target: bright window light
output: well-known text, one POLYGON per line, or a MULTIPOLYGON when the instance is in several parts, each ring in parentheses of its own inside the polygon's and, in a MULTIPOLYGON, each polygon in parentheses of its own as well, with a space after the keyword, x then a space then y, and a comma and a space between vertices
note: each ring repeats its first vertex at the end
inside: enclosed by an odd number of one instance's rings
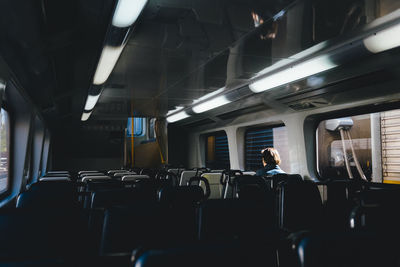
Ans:
POLYGON ((167 121, 170 123, 172 123, 189 117, 190 115, 185 112, 187 111, 182 111, 180 112, 175 114, 168 117, 167 116, 167 121))
POLYGON ((93 84, 98 85, 105 83, 112 71, 124 47, 124 46, 113 47, 111 46, 105 46, 102 51, 98 65, 94 76, 93 83, 93 84))
POLYGON ((88 95, 85 106, 85 110, 89 111, 93 109, 97 102, 100 96, 100 94, 98 95, 94 95, 96 96, 90 95, 88 95))
POLYGON ((287 68, 283 70, 267 76, 256 81, 250 84, 249 87, 253 92, 258 93, 264 91, 298 80, 336 67, 338 66, 330 60, 328 56, 320 56, 301 63, 287 68))
POLYGON ((370 52, 375 53, 383 52, 384 51, 400 46, 400 24, 397 24, 381 31, 380 31, 373 35, 364 39, 363 42, 365 46, 370 52))
POLYGON ((201 113, 218 107, 222 106, 231 102, 231 101, 228 100, 225 95, 222 95, 217 97, 199 104, 194 106, 192 109, 195 113, 201 113))
POLYGON ((81 121, 87 121, 89 118, 92 112, 92 111, 88 112, 83 112, 81 117, 81 121))
POLYGON ((118 2, 113 16, 112 23, 113 26, 122 28, 131 26, 137 19, 147 2, 147 0, 119 0, 118 2))

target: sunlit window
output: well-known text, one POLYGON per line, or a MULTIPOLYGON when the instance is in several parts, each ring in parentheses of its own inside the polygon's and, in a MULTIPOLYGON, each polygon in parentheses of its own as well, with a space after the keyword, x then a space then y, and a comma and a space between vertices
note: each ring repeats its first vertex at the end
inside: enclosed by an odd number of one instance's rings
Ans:
POLYGON ((0 193, 7 191, 9 183, 8 175, 9 171, 9 119, 7 111, 3 109, 1 109, 0 116, 0 193))
POLYGON ((375 182, 393 183, 400 184, 400 154, 399 150, 400 144, 400 109, 387 111, 354 116, 336 118, 320 122, 317 131, 317 163, 319 175, 323 179, 366 179, 375 182))

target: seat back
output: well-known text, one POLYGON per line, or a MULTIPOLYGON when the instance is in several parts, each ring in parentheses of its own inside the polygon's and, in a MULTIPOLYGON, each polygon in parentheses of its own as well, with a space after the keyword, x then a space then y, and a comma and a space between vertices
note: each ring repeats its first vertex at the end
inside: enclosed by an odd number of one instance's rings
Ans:
MULTIPOLYGON (((220 182, 221 173, 215 172, 217 173, 205 173, 201 175, 203 177, 207 179, 209 183, 211 192, 209 199, 220 199, 222 196, 223 185, 220 182)), ((200 182, 200 186, 205 190, 205 186, 204 184, 200 182)))
POLYGON ((265 240, 266 236, 270 237, 270 233, 276 233, 276 226, 273 213, 271 206, 265 203, 253 200, 225 199, 209 200, 201 205, 199 212, 199 219, 200 223, 199 228, 199 236, 200 240, 211 241, 251 240, 252 242, 256 241, 265 240))
POLYGON ((297 264, 290 263, 281 265, 285 267, 293 266, 310 267, 318 267, 323 266, 338 267, 347 266, 364 267, 381 266, 392 267, 397 266, 400 258, 395 245, 395 238, 390 237, 390 235, 383 235, 365 232, 320 232, 314 233, 304 234, 297 239, 292 246, 295 250, 297 260, 297 264))
POLYGON ((187 183, 190 179, 192 177, 196 175, 197 173, 197 171, 191 170, 184 170, 186 171, 182 171, 179 181, 179 185, 182 186, 187 185, 187 183))
POLYGON ((275 250, 271 247, 255 246, 248 244, 246 246, 237 244, 203 244, 189 245, 178 247, 171 247, 164 249, 159 249, 147 250, 136 256, 132 266, 139 267, 161 267, 166 266, 185 267, 189 266, 194 267, 202 267, 206 266, 210 267, 231 266, 229 267, 258 266, 266 266, 275 267, 277 266, 275 254, 275 250))
POLYGON ((317 186, 314 182, 303 181, 301 182, 284 182, 278 185, 277 198, 278 196, 278 226, 282 229, 290 232, 304 230, 315 229, 321 226, 323 210, 321 197, 317 186))
POLYGON ((141 203, 140 205, 136 205, 129 207, 113 207, 106 210, 104 219, 100 250, 100 255, 105 255, 115 253, 132 253, 132 250, 144 246, 155 246, 161 242, 166 240, 166 238, 162 238, 168 233, 169 229, 163 224, 163 219, 167 218, 166 213, 158 203, 141 203))
POLYGON ((59 181, 57 182, 41 182, 33 184, 28 190, 20 194, 17 200, 16 206, 17 208, 34 209, 53 208, 57 209, 68 208, 72 208, 77 205, 76 200, 76 195, 75 188, 71 182, 67 181, 59 181))

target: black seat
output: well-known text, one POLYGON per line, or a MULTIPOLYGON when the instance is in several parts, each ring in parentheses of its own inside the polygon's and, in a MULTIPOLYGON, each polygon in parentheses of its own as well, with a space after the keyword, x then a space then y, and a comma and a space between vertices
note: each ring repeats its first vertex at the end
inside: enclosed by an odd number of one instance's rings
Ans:
POLYGON ((79 261, 79 258, 89 256, 89 244, 86 232, 85 216, 77 210, 60 209, 28 210, 20 208, 11 210, 0 210, 0 264, 14 262, 30 262, 34 263, 37 261, 45 265, 47 261, 56 265, 60 262, 69 261, 79 261))
POLYGON ((270 205, 254 200, 225 199, 225 200, 218 199, 216 200, 209 200, 202 204, 199 213, 200 224, 199 229, 199 238, 202 240, 221 241, 236 240, 250 240, 253 242, 263 240, 270 237, 276 233, 276 225, 273 214, 273 210, 270 205))
POLYGON ((320 227, 322 222, 323 210, 321 197, 317 186, 315 183, 306 181, 298 181, 294 182, 284 182, 278 185, 278 219, 280 228, 289 232, 293 232, 303 230, 315 229, 320 227))
POLYGON ((165 187, 160 189, 158 197, 160 202, 164 203, 168 203, 172 205, 192 205, 201 202, 204 198, 204 194, 203 189, 199 186, 181 186, 177 187, 165 187))
POLYGON ((103 190, 99 190, 92 193, 91 209, 101 209, 113 206, 127 206, 139 203, 148 202, 156 202, 156 196, 153 191, 146 190, 133 188, 117 188, 115 189, 103 190))
POLYGON ((158 249, 146 250, 135 257, 133 264, 136 267, 162 267, 166 266, 185 267, 189 266, 194 267, 203 267, 205 266, 212 267, 231 266, 229 267, 258 266, 268 266, 273 267, 277 266, 275 250, 273 248, 266 246, 255 246, 251 244, 241 245, 229 243, 231 244, 206 244, 188 245, 163 249, 158 249))
POLYGON ((130 254, 132 250, 142 246, 147 246, 156 244, 164 240, 163 235, 168 234, 169 229, 163 223, 163 219, 167 217, 164 209, 157 203, 143 203, 130 207, 113 207, 106 210, 104 219, 100 250, 100 254, 103 255, 118 253, 125 253, 130 254))
POLYGON ((294 250, 294 259, 282 258, 281 266, 286 267, 300 266, 303 267, 318 267, 322 266, 337 267, 347 266, 358 267, 365 267, 380 266, 391 267, 397 266, 400 258, 397 251, 396 240, 389 235, 383 235, 370 232, 317 232, 313 233, 300 233, 291 236, 292 242, 291 248, 294 250))
POLYGON ((33 184, 29 189, 30 190, 24 192, 19 195, 16 205, 17 208, 36 208, 40 209, 47 208, 68 208, 75 207, 78 205, 76 201, 76 189, 72 183, 61 181, 56 182, 45 182, 41 183, 41 182, 33 184))

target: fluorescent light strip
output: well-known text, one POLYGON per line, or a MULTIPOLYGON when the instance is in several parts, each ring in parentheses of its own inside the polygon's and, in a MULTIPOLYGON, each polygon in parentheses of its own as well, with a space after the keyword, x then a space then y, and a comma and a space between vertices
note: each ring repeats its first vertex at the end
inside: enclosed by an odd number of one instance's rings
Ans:
POLYGON ((250 84, 249 87, 253 92, 258 93, 292 82, 321 72, 337 67, 338 65, 332 62, 326 54, 325 56, 319 56, 293 66, 289 66, 285 69, 267 76, 256 81, 250 84))
POLYGON ((100 58, 94 77, 93 82, 93 84, 98 85, 105 83, 112 71, 124 47, 124 45, 123 45, 116 47, 109 46, 105 45, 103 49, 100 58))
POLYGON ((175 109, 171 110, 170 109, 167 113, 167 117, 168 116, 171 114, 183 109, 185 107, 175 107, 175 109))
POLYGON ((397 24, 381 31, 380 31, 373 35, 364 39, 363 42, 365 46, 369 51, 373 53, 377 53, 385 51, 400 46, 400 24, 397 24))
POLYGON ((87 121, 91 115, 92 111, 88 112, 83 112, 81 117, 81 121, 87 121))
POLYGON ((231 102, 231 101, 227 99, 225 95, 222 95, 217 97, 199 104, 194 106, 192 109, 195 113, 201 113, 218 107, 222 106, 231 102))
POLYGON ((100 94, 98 95, 94 95, 96 96, 90 95, 88 95, 85 106, 85 110, 89 111, 93 109, 97 102, 100 96, 100 94))
POLYGON ((197 99, 193 100, 193 104, 197 103, 203 100, 205 100, 214 96, 224 91, 225 89, 225 87, 223 87, 219 89, 212 92, 201 97, 197 99))
POLYGON ((182 120, 191 116, 185 112, 187 111, 182 111, 178 113, 177 113, 166 118, 169 123, 172 123, 177 121, 182 120))
POLYGON ((131 26, 137 19, 147 2, 147 0, 119 0, 118 2, 113 16, 112 23, 113 26, 122 28, 131 26))

